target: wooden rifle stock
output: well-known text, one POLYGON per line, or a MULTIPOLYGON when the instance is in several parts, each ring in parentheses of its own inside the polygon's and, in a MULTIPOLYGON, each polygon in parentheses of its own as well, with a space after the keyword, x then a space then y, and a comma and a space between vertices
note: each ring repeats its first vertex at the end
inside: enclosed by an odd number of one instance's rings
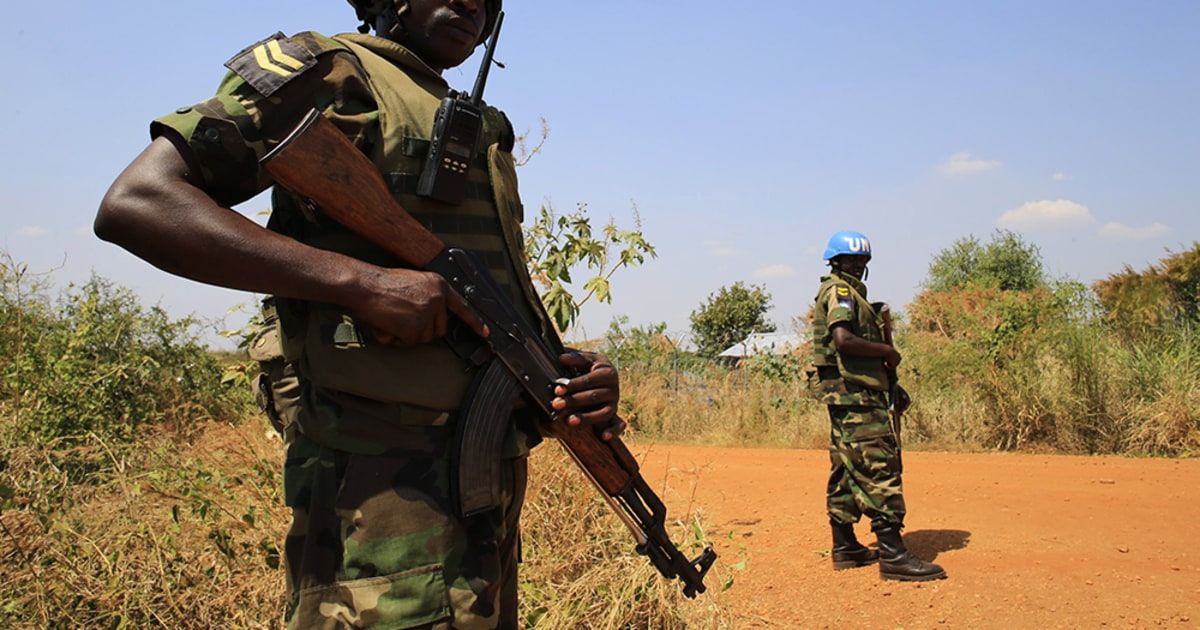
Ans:
POLYGON ((878 310, 882 323, 882 330, 885 344, 894 347, 893 338, 893 324, 890 311, 890 307, 884 303, 879 303, 878 310))
MULTIPOLYGON (((889 386, 889 414, 898 450, 901 443, 901 420, 902 412, 899 400, 899 393, 898 374, 896 368, 892 368, 888 370, 889 386)), ((879 314, 883 324, 882 328, 885 344, 894 347, 893 332, 893 322, 891 317, 890 308, 887 304, 881 303, 878 308, 879 314)))
MULTIPOLYGON (((263 166, 281 186, 312 201, 327 216, 417 268, 439 273, 472 305, 492 330, 487 342, 494 355, 542 413, 545 426, 592 481, 637 540, 637 551, 647 556, 665 578, 681 578, 688 598, 706 590, 702 579, 717 556, 710 547, 690 562, 672 542, 665 529, 665 508, 638 471, 638 462, 619 438, 602 441, 592 427, 574 428, 557 419, 550 405, 555 384, 565 376, 557 357, 513 307, 510 300, 470 252, 449 248, 415 219, 394 199, 375 165, 328 120, 314 109, 291 134, 261 160, 263 166)), ((492 400, 509 400, 511 388, 492 382, 492 400)), ((485 495, 478 505, 490 507, 485 495)), ((489 367, 487 374, 498 373, 489 367)))

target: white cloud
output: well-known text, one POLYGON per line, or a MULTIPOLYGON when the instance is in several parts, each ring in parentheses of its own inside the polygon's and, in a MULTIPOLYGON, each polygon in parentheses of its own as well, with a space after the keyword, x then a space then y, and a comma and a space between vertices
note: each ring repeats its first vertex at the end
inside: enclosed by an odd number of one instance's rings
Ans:
POLYGON ((756 278, 790 278, 795 276, 795 271, 790 265, 784 264, 776 264, 761 268, 755 271, 753 275, 756 278))
POLYGON ((1028 202, 1017 208, 1003 213, 996 222, 999 227, 1012 229, 1033 228, 1064 228, 1092 224, 1096 221, 1087 206, 1072 201, 1059 199, 1028 202))
POLYGON ((976 174, 1002 166, 1002 162, 991 160, 985 160, 976 158, 969 152, 964 151, 953 154, 937 168, 945 175, 963 175, 976 174))
POLYGON ((1070 176, 1064 173, 1060 172, 1054 174, 1052 178, 1055 181, 1066 181, 1070 179, 1070 176))
POLYGON ((735 256, 741 253, 739 249, 714 240, 707 240, 702 243, 709 251, 713 256, 728 257, 735 256))
POLYGON ((29 238, 40 238, 49 234, 48 230, 39 226, 23 226, 17 229, 16 234, 29 238))
POLYGON ((1117 240, 1144 240, 1168 234, 1172 231, 1171 227, 1161 223, 1155 223, 1140 227, 1129 226, 1121 223, 1112 222, 1105 225, 1100 229, 1099 234, 1102 237, 1117 240))

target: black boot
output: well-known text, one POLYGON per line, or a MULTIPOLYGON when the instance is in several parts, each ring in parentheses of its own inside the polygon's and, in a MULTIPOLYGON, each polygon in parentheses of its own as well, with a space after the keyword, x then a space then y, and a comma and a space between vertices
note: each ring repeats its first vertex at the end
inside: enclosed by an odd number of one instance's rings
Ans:
POLYGON ((853 524, 842 524, 831 521, 833 544, 831 555, 834 570, 840 570, 861 567, 877 562, 879 557, 877 552, 860 544, 855 535, 853 524))
POLYGON ((879 561, 880 575, 882 579, 906 581, 926 581, 946 578, 946 574, 942 567, 936 564, 923 561, 911 555, 903 544, 900 525, 880 522, 872 523, 872 531, 876 534, 879 548, 879 561))

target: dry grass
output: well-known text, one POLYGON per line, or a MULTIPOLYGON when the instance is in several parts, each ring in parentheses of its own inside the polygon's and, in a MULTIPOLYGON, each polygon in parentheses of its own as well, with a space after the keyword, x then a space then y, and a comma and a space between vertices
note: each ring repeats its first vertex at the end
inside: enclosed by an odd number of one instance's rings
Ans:
MULTIPOLYGON (((289 516, 280 499, 282 445, 259 416, 230 423, 206 422, 180 426, 144 425, 135 445, 120 445, 91 433, 39 444, 14 439, 13 418, 22 414, 0 404, 0 628, 282 628, 284 589, 279 550, 289 516)), ((1083 337, 1058 344, 1056 354, 1042 344, 1032 344, 1033 355, 1014 354, 1000 368, 978 356, 973 372, 940 372, 973 357, 959 347, 917 346, 912 354, 922 372, 903 374, 916 402, 906 417, 905 448, 952 450, 1011 448, 1183 455, 1200 454, 1200 388, 1193 345, 1146 353, 1100 338, 1083 337)), ((553 443, 534 451, 525 516, 520 612, 526 628, 731 628, 721 600, 734 572, 727 558, 720 558, 705 580, 709 590, 693 601, 683 598, 679 581, 662 578, 646 558, 636 555, 632 536, 553 443)), ((628 441, 823 449, 828 439, 828 417, 800 381, 771 380, 747 371, 714 370, 701 376, 624 372, 622 411, 632 424, 628 441)), ((692 489, 648 480, 668 506, 670 538, 691 558, 708 543, 703 512, 691 500, 692 489)))
POLYGON ((782 382, 759 378, 742 370, 678 385, 655 374, 646 377, 636 374, 622 375, 623 410, 633 432, 650 436, 665 442, 737 447, 825 448, 828 438, 828 421, 826 409, 814 401, 804 382, 782 382))
MULTIPOLYGON (((0 485, 11 486, 13 497, 0 515, 0 628, 283 628, 284 584, 278 553, 289 516, 280 499, 282 446, 264 422, 254 417, 237 424, 207 423, 183 435, 168 431, 147 432, 136 447, 119 450, 93 436, 67 455, 52 446, 7 448, 2 458, 7 462, 0 485), (89 458, 104 472, 92 472, 84 479, 72 476, 60 463, 89 458)), ((682 597, 679 582, 662 578, 645 558, 633 553, 634 540, 555 444, 546 444, 533 454, 530 494, 523 523, 522 614, 527 628, 718 628, 730 626, 719 605, 725 570, 715 566, 705 581, 710 590, 693 601, 682 597)), ((705 544, 702 520, 687 505, 669 513, 672 538, 690 558, 705 544)), ((678 499, 671 488, 660 488, 660 496, 672 503, 678 499)))
POLYGON ((1200 383, 1196 379, 1198 357, 1189 351, 1182 350, 1172 353, 1162 353, 1154 356, 1132 355, 1129 361, 1134 369, 1128 372, 1136 377, 1127 380, 1124 390, 1135 394, 1120 399, 1124 414, 1130 419, 1126 448, 1135 452, 1150 453, 1176 453, 1193 456, 1200 454, 1200 383))
MULTIPOLYGON (((730 617, 723 612, 720 603, 728 576, 719 559, 704 580, 708 591, 691 601, 681 595, 681 581, 664 579, 645 558, 634 552, 634 538, 558 447, 549 444, 535 451, 531 460, 530 496, 523 518, 522 617, 527 627, 608 630, 628 628, 678 629, 731 627, 730 617)), ((708 544, 703 522, 694 505, 686 504, 677 509, 668 508, 668 529, 674 542, 687 557, 695 557, 708 544)), ((681 504, 675 488, 654 489, 669 507, 681 504)))
POLYGON ((108 459, 106 471, 75 479, 54 463, 63 457, 51 447, 9 449, 8 467, 17 499, 0 514, 0 554, 5 560, 0 586, 5 604, 0 613, 0 626, 18 628, 112 628, 135 627, 208 628, 280 628, 283 602, 278 546, 288 514, 277 499, 278 441, 268 437, 264 426, 253 422, 239 428, 213 422, 197 433, 194 443, 174 443, 175 434, 148 434, 139 447, 119 450, 91 436, 89 454, 108 459))

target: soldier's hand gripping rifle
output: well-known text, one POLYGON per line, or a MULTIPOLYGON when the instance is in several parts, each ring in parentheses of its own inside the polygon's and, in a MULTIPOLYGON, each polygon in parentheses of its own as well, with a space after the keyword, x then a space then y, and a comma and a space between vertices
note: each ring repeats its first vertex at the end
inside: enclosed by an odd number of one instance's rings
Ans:
POLYGON ((499 461, 497 454, 513 405, 523 392, 534 403, 548 432, 557 438, 635 536, 638 552, 647 556, 663 577, 681 579, 685 596, 691 597, 706 590, 702 580, 717 556, 710 547, 689 561, 672 542, 665 529, 666 508, 639 473, 637 461, 618 437, 604 442, 590 426, 571 427, 563 420, 556 420, 551 404, 555 383, 567 375, 557 358, 533 328, 516 311, 509 298, 472 253, 447 246, 413 218, 394 200, 376 167, 332 123, 315 111, 261 161, 278 184, 312 201, 325 215, 417 268, 440 274, 478 313, 492 331, 486 341, 494 356, 475 384, 475 395, 460 421, 465 429, 458 487, 459 510, 465 515, 484 511, 498 504, 499 461))

